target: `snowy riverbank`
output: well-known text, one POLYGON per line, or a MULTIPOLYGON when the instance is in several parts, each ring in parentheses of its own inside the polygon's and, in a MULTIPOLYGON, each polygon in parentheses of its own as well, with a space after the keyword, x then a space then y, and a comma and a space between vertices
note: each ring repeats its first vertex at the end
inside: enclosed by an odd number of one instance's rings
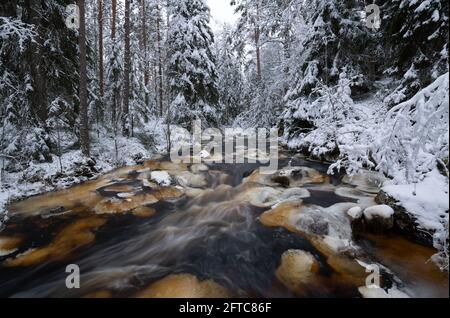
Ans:
POLYGON ((17 172, 5 172, 4 175, 0 193, 0 226, 7 218, 5 208, 9 202, 52 191, 59 190, 97 178, 100 175, 119 167, 135 165, 143 160, 150 159, 157 148, 151 150, 146 146, 137 138, 125 138, 121 137, 117 138, 117 154, 114 138, 103 136, 99 139, 95 138, 92 147, 92 159, 88 159, 83 156, 80 150, 69 150, 62 155, 60 160, 57 156, 53 155, 53 160, 49 163, 38 163, 30 162, 26 168, 17 172))

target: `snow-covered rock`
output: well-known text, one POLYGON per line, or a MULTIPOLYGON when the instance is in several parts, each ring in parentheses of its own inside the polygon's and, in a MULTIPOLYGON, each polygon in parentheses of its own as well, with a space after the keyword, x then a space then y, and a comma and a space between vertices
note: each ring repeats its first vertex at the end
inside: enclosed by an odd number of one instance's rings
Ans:
POLYGON ((175 178, 179 185, 183 187, 202 188, 206 187, 208 183, 204 175, 198 174, 194 174, 188 171, 185 171, 180 173, 176 173, 176 174, 175 178))
POLYGON ((398 299, 405 298, 411 298, 407 294, 395 288, 390 289, 387 291, 381 288, 360 287, 359 290, 360 294, 365 298, 379 299, 386 298, 394 298, 398 299))
POLYGON ((210 168, 206 165, 202 164, 195 164, 191 166, 191 169, 192 173, 196 174, 208 171, 209 169, 210 168))
POLYGON ((363 211, 361 207, 357 206, 358 207, 354 207, 348 210, 347 214, 349 215, 352 220, 356 220, 361 218, 363 215, 363 211))
POLYGON ((398 212, 396 216, 397 222, 400 229, 410 232, 417 231, 425 231, 432 234, 433 233, 441 232, 445 230, 444 224, 448 222, 449 218, 448 214, 449 208, 449 189, 448 180, 435 169, 427 175, 422 182, 417 184, 403 185, 387 185, 382 188, 382 192, 378 197, 378 201, 392 205, 398 212))
POLYGON ((377 205, 379 206, 375 206, 365 209, 364 211, 364 215, 367 220, 372 220, 375 218, 389 219, 393 217, 394 213, 394 211, 390 206, 386 205, 377 205))
POLYGON ((313 282, 314 276, 319 272, 319 264, 312 254, 299 250, 289 250, 282 255, 281 265, 277 270, 276 275, 279 281, 293 292, 300 293, 302 292, 302 287, 309 285, 313 282))
POLYGON ((386 205, 377 205, 364 210, 364 221, 365 229, 370 232, 377 233, 381 233, 387 231, 392 230, 394 226, 394 210, 390 207, 386 205))
POLYGON ((152 171, 151 174, 150 179, 156 183, 161 186, 170 186, 172 182, 172 179, 168 172, 164 171, 152 171))

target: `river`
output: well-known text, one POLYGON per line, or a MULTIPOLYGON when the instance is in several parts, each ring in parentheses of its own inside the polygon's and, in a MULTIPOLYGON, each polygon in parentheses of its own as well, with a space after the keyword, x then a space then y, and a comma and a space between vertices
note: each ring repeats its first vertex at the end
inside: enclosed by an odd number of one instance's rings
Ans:
POLYGON ((207 163, 198 165, 176 164, 162 157, 137 166, 118 169, 89 182, 65 190, 32 197, 8 206, 11 218, 0 237, 0 297, 85 297, 98 298, 121 297, 155 298, 160 297, 284 297, 358 297, 374 295, 369 290, 363 288, 370 273, 366 271, 367 264, 375 264, 380 270, 381 296, 449 297, 448 277, 429 261, 435 251, 408 241, 394 233, 354 236, 347 212, 353 206, 367 207, 375 205, 376 182, 365 176, 353 180, 341 175, 331 177, 326 174, 328 166, 284 151, 281 155, 280 171, 271 176, 259 174, 257 164, 232 165, 207 163), (66 287, 66 267, 74 263, 80 270, 80 288, 70 289, 66 287), (163 176, 170 176, 170 184, 156 184, 151 178, 154 171, 161 171, 163 176))

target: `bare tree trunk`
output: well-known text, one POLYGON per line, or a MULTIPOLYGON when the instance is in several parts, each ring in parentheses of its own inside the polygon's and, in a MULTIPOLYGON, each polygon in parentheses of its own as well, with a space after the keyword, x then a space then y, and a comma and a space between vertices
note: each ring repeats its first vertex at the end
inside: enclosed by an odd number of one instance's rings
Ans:
MULTIPOLYGON (((111 7, 111 16, 112 14, 111 21, 111 37, 113 45, 113 50, 117 49, 115 44, 116 38, 116 31, 117 9, 117 0, 112 0, 111 7)), ((117 119, 118 97, 118 93, 115 87, 114 86, 113 92, 112 111, 111 118, 114 128, 115 136, 117 133, 117 119)))
POLYGON ((86 156, 90 156, 90 145, 89 130, 88 115, 87 92, 87 71, 86 48, 86 32, 85 9, 85 0, 78 0, 78 4, 80 12, 79 46, 80 58, 80 72, 79 70, 80 78, 79 93, 81 126, 80 131, 81 147, 82 153, 86 156))
POLYGON ((31 104, 33 111, 37 116, 37 118, 41 124, 45 126, 45 124, 48 118, 47 91, 47 85, 44 62, 42 58, 42 52, 44 45, 44 41, 45 34, 42 34, 43 31, 41 27, 43 18, 40 10, 42 10, 40 1, 30 1, 27 6, 29 10, 24 22, 25 22, 35 25, 38 36, 31 42, 27 53, 30 57, 29 61, 30 71, 33 89, 31 92, 31 104))
MULTIPOLYGON (((165 75, 164 84, 165 92, 164 96, 166 103, 166 108, 167 106, 166 113, 170 110, 171 99, 170 92, 170 86, 169 77, 165 75)), ((171 15, 170 17, 171 12, 170 8, 171 2, 172 0, 166 0, 166 41, 169 37, 169 32, 171 25, 171 15)), ((163 65, 165 65, 163 69, 163 74, 167 74, 168 70, 168 68, 167 70, 169 64, 167 60, 168 58, 167 46, 164 47, 163 65)))
POLYGON ((162 117, 164 112, 163 105, 163 95, 164 97, 163 80, 162 50, 161 41, 161 18, 160 7, 158 3, 157 9, 158 7, 157 24, 157 31, 158 53, 158 66, 159 88, 159 111, 160 117, 162 117))
POLYGON ((260 81, 262 77, 261 64, 260 40, 260 38, 261 32, 259 24, 260 18, 260 6, 259 2, 257 2, 256 7, 256 17, 255 34, 255 38, 256 58, 257 76, 257 80, 260 81))
POLYGON ((99 36, 98 40, 99 40, 98 44, 99 50, 98 48, 99 58, 99 81, 100 97, 103 98, 104 96, 104 55, 103 34, 103 0, 98 0, 98 30, 99 36))
POLYGON ((146 18, 147 20, 146 7, 145 0, 141 0, 142 16, 142 47, 144 51, 145 64, 144 69, 144 82, 146 86, 147 87, 149 83, 149 77, 148 56, 148 42, 147 27, 146 18))
POLYGON ((130 0, 125 0, 125 26, 124 24, 125 32, 125 39, 124 62, 124 89, 123 104, 122 125, 122 129, 125 136, 130 136, 129 122, 130 102, 130 75, 131 65, 130 42, 130 0))
MULTIPOLYGON (((147 90, 149 83, 150 76, 149 73, 148 48, 148 42, 147 25, 146 18, 147 20, 146 5, 145 0, 141 0, 142 20, 142 48, 144 51, 144 81, 145 89, 147 90)), ((145 104, 147 108, 149 105, 149 97, 147 92, 146 90, 145 97, 145 104)))
POLYGON ((111 30, 111 37, 114 41, 116 37, 116 28, 117 10, 117 0, 112 0, 112 13, 111 30))

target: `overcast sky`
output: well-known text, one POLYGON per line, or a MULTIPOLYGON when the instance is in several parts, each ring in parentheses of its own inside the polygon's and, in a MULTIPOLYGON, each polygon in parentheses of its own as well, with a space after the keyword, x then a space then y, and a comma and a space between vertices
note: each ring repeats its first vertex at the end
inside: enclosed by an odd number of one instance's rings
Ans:
POLYGON ((234 13, 234 8, 230 4, 231 0, 206 0, 211 9, 212 21, 212 26, 215 31, 218 25, 220 25, 226 22, 231 24, 236 21, 236 16, 234 13))

